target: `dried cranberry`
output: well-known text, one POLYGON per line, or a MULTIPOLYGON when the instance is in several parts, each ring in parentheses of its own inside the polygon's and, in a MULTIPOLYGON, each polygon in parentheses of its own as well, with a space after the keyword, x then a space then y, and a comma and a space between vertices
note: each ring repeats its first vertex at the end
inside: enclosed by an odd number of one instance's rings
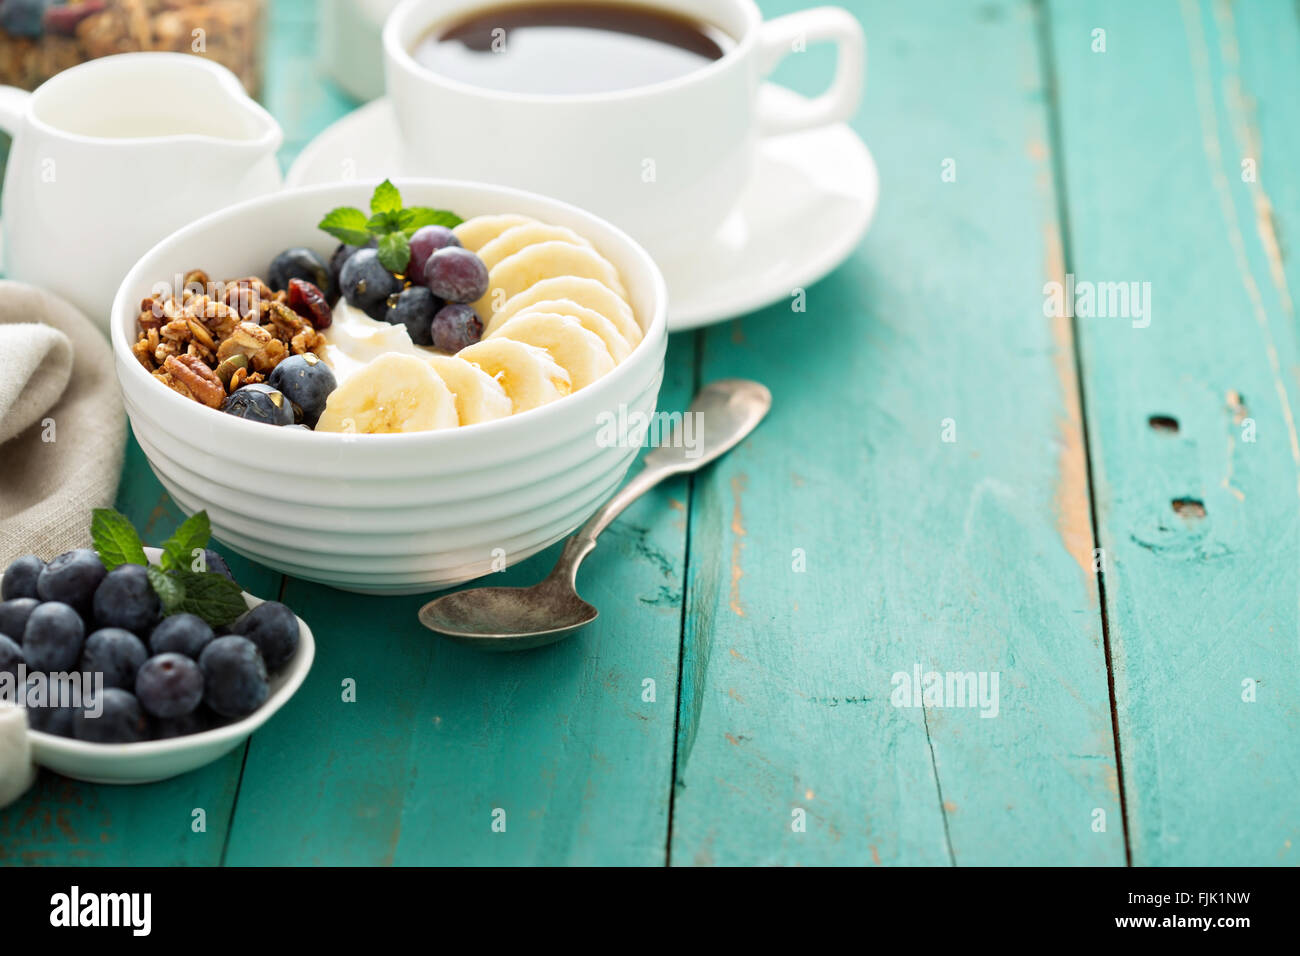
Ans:
POLYGON ((322 291, 315 285, 303 279, 294 278, 288 282, 288 305, 295 313, 311 322, 317 331, 328 328, 332 321, 332 311, 322 291))

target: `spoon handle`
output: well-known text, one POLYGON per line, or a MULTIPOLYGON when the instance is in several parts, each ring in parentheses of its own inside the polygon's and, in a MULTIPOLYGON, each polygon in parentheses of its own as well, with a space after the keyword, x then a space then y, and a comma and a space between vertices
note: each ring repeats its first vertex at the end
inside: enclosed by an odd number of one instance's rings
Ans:
POLYGON ((643 469, 602 505, 569 540, 549 578, 565 580, 572 587, 576 587, 576 573, 581 561, 594 549, 597 537, 633 502, 670 475, 694 472, 717 459, 736 446, 759 424, 771 407, 771 394, 765 386, 753 381, 741 379, 723 379, 708 384, 696 396, 680 421, 675 421, 672 436, 645 456, 643 469))

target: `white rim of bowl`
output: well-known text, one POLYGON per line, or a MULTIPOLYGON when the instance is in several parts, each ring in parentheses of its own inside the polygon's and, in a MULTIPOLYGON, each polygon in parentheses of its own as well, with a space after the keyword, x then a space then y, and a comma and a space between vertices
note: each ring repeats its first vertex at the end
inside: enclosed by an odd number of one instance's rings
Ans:
MULTIPOLYGON (((489 422, 430 431, 378 434, 342 434, 278 428, 275 440, 302 443, 299 447, 324 447, 327 442, 363 443, 369 446, 417 446, 423 442, 445 445, 509 438, 512 433, 532 431, 558 408, 603 407, 602 398, 617 387, 617 382, 646 361, 651 351, 666 343, 667 287, 662 273, 648 252, 619 227, 577 206, 536 193, 474 181, 399 176, 393 183, 400 188, 477 190, 494 200, 516 198, 528 204, 540 204, 585 221, 609 233, 640 265, 651 286, 652 311, 640 341, 625 360, 592 384, 555 402, 489 422)), ((242 202, 204 216, 155 243, 132 267, 120 284, 111 309, 110 336, 123 390, 130 380, 157 393, 156 405, 173 407, 180 416, 201 412, 212 417, 201 419, 217 432, 233 429, 224 436, 235 442, 254 440, 270 426, 225 415, 182 396, 153 379, 131 352, 126 329, 138 321, 139 310, 132 291, 145 279, 144 264, 173 243, 242 216, 248 209, 307 196, 353 191, 371 184, 371 180, 293 188, 242 202)))

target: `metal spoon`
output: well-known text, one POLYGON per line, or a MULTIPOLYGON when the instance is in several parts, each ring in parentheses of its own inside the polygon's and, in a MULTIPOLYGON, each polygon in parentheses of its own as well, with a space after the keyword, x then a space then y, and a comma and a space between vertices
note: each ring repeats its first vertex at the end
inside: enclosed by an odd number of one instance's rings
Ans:
POLYGON ((599 509, 568 541, 548 578, 531 588, 483 587, 460 591, 435 599, 422 607, 418 617, 424 626, 458 642, 491 651, 522 650, 552 644, 598 618, 597 608, 578 597, 575 577, 581 561, 594 549, 598 535, 635 500, 671 475, 694 472, 730 451, 757 426, 771 407, 771 395, 767 388, 756 382, 739 379, 723 379, 703 387, 685 414, 693 417, 700 443, 695 449, 684 447, 680 425, 671 440, 645 455, 643 469, 599 509))

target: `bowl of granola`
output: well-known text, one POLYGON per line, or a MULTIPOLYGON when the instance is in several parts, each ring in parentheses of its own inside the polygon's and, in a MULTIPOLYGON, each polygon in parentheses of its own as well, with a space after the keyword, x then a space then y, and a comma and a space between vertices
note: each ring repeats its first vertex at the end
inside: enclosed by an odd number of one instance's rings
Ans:
POLYGON ((303 579, 363 593, 417 593, 444 588, 505 568, 570 534, 617 487, 641 444, 639 427, 653 415, 663 373, 667 306, 664 280, 649 255, 622 231, 581 209, 536 194, 482 184, 415 179, 379 184, 342 183, 287 191, 207 215, 163 240, 138 261, 122 282, 112 310, 111 340, 131 427, 154 472, 182 510, 208 512, 215 538, 253 560, 303 579))

